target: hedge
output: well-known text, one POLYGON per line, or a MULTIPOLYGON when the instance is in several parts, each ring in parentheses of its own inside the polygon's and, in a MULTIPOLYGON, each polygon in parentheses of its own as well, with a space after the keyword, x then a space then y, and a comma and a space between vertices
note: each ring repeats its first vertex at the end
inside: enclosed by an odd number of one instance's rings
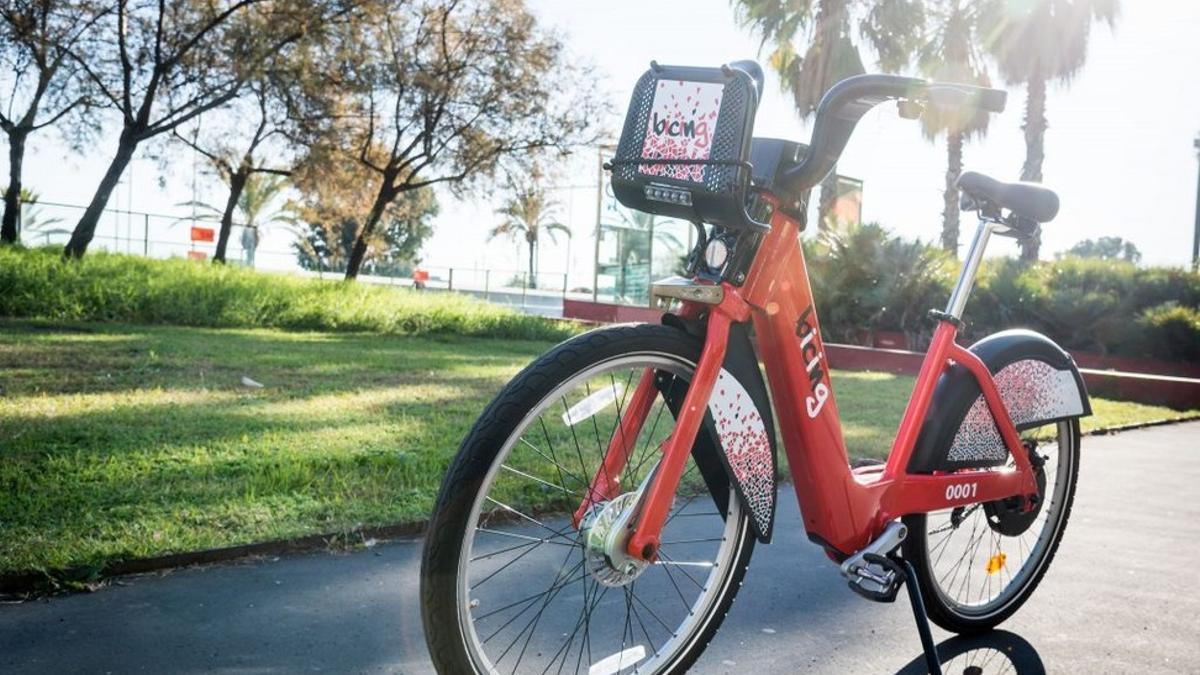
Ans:
MULTIPOLYGON (((1193 361, 1200 359, 1200 274, 1179 268, 1141 267, 1122 261, 1069 257, 1029 264, 1011 258, 985 259, 965 313, 968 340, 1011 327, 1026 327, 1046 334, 1067 348, 1109 354, 1193 361)), ((932 324, 924 317, 929 308, 943 308, 957 277, 961 263, 941 250, 921 242, 895 236, 879 225, 867 224, 804 242, 815 294, 822 306, 822 328, 831 339, 856 342, 868 331, 905 331, 911 344, 920 345, 927 341, 932 324)))
POLYGON ((7 247, 0 249, 0 316, 52 320, 107 321, 213 327, 271 327, 300 330, 361 331, 414 335, 454 334, 459 335, 558 340, 580 330, 576 325, 523 314, 460 294, 424 292, 369 284, 328 281, 254 271, 238 267, 197 263, 183 259, 155 260, 95 251, 79 261, 65 261, 57 249, 22 249, 7 247))

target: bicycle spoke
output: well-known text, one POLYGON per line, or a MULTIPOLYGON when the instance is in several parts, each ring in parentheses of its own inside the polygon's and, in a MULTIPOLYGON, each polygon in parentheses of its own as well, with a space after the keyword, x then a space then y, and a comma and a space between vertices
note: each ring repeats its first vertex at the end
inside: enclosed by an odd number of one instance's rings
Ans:
POLYGON ((709 561, 674 561, 665 553, 660 550, 659 555, 667 560, 658 560, 656 564, 675 567, 700 589, 706 588, 687 572, 687 567, 696 567, 709 568, 713 567, 713 563, 709 561))
MULTIPOLYGON (((634 616, 646 639, 650 644, 653 653, 658 651, 658 648, 648 631, 637 609, 636 605, 631 605, 634 616)), ((634 592, 636 581, 628 587, 630 594, 637 603, 641 603, 634 592)))
MULTIPOLYGON (((529 602, 526 607, 519 612, 498 628, 482 641, 485 643, 489 641, 514 622, 527 611, 534 606, 536 606, 536 602, 529 602)), ((546 590, 533 596, 534 599, 541 598, 559 588, 558 580, 556 578, 546 590)), ((577 566, 582 566, 582 560, 577 566)), ((500 658, 504 658, 502 654, 500 658)), ((586 576, 582 578, 586 579, 586 576)))
MULTIPOLYGON (((543 591, 517 601, 480 615, 473 615, 476 621, 481 621, 496 614, 519 605, 530 602, 535 599, 542 597, 550 591, 543 591)), ((586 572, 571 579, 564 584, 567 585, 574 583, 587 577, 586 572)), ((572 573, 583 565, 582 561, 568 573, 572 573)))
POLYGON ((558 545, 572 546, 573 547, 577 545, 574 541, 563 542, 557 541, 553 538, 537 538, 524 535, 485 528, 476 528, 476 532, 481 532, 514 538, 540 543, 546 543, 558 545))
POLYGON ((562 531, 556 530, 512 507, 489 496, 485 499, 491 502, 509 512, 558 536, 568 540, 572 540, 562 531))
POLYGON ((538 483, 558 490, 572 496, 580 496, 575 492, 567 489, 531 475, 525 472, 515 469, 504 464, 501 464, 501 468, 513 474, 529 479, 538 483))
MULTIPOLYGON (((583 458, 583 455, 575 429, 575 425, 567 425, 570 430, 578 459, 579 459, 582 475, 587 476, 593 475, 588 470, 587 466, 583 458)), ((569 415, 569 407, 564 395, 561 399, 563 409, 565 414, 569 415)), ((599 466, 603 467, 603 460, 599 466)))
POLYGON ((539 417, 539 423, 551 454, 549 457, 544 454, 534 445, 522 437, 520 441, 541 457, 554 465, 560 477, 560 481, 566 484, 562 479, 564 475, 570 477, 586 489, 590 484, 577 476, 565 467, 558 461, 551 441, 543 419, 539 417))
MULTIPOLYGON (((531 629, 530 636, 532 638, 532 630, 536 630, 536 625, 544 613, 546 608, 558 594, 565 585, 557 583, 557 578, 561 578, 562 571, 570 557, 570 552, 568 552, 556 577, 548 591, 554 591, 544 597, 540 608, 495 661, 500 662, 527 631, 531 629)), ((527 639, 514 667, 515 674, 528 643, 527 639)))
MULTIPOLYGON (((575 377, 570 386, 549 393, 521 429, 513 431, 507 455, 497 459, 480 498, 471 532, 476 542, 473 552, 463 558, 468 581, 463 611, 478 632, 472 646, 497 672, 520 674, 584 673, 604 662, 624 672, 656 671, 684 645, 673 636, 686 635, 703 615, 696 608, 713 606, 703 599, 722 587, 713 575, 726 574, 724 562, 732 554, 732 527, 746 527, 736 495, 730 490, 728 516, 698 498, 712 492, 698 482, 699 465, 689 456, 664 525, 657 573, 651 572, 612 586, 599 583, 592 565, 604 563, 586 550, 587 529, 575 529, 569 509, 589 495, 594 480, 606 480, 604 460, 609 445, 628 449, 613 498, 637 488, 661 458, 660 437, 669 438, 673 428, 668 400, 685 382, 656 363, 643 363, 575 377), (633 393, 642 373, 666 373, 674 379, 635 411, 633 393), (595 393, 602 406, 598 411, 577 406, 595 393), (636 435, 628 417, 644 409, 646 418, 636 420, 636 435), (581 424, 557 424, 559 416, 581 424), (578 408, 571 420, 572 401, 578 408)), ((609 503, 596 498, 600 508, 609 503)))

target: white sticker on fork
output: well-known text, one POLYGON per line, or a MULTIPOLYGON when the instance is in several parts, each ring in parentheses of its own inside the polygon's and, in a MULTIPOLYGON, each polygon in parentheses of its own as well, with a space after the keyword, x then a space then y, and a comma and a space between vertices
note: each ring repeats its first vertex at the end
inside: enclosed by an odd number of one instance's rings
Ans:
POLYGON ((614 675, 627 668, 631 667, 646 658, 646 650, 644 646, 638 645, 607 657, 591 665, 588 671, 588 675, 614 675))
POLYGON ((573 426, 593 416, 610 405, 619 398, 623 390, 622 384, 616 382, 607 387, 603 388, 589 395, 573 406, 562 415, 562 422, 568 426, 573 426))

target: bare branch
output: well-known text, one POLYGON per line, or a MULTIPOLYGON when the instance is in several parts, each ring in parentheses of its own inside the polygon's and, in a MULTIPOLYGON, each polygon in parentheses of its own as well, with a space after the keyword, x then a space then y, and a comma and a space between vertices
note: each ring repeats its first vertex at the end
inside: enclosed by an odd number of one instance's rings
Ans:
POLYGON ((117 34, 123 84, 121 109, 127 120, 132 119, 132 64, 129 58, 126 36, 127 29, 126 0, 120 0, 118 4, 117 20, 118 24, 117 34))

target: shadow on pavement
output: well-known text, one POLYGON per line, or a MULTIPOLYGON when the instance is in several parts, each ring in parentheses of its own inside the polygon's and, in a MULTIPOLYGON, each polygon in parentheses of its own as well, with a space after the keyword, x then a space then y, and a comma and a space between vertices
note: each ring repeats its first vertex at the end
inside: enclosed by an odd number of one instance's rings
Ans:
MULTIPOLYGON (((995 630, 975 636, 955 636, 940 643, 937 648, 944 675, 995 675, 1002 674, 1025 675, 1045 675, 1046 670, 1038 652, 1029 641, 1017 634, 1002 630, 995 630)), ((898 672, 897 675, 925 675, 927 671, 923 654, 918 656, 898 672)))

